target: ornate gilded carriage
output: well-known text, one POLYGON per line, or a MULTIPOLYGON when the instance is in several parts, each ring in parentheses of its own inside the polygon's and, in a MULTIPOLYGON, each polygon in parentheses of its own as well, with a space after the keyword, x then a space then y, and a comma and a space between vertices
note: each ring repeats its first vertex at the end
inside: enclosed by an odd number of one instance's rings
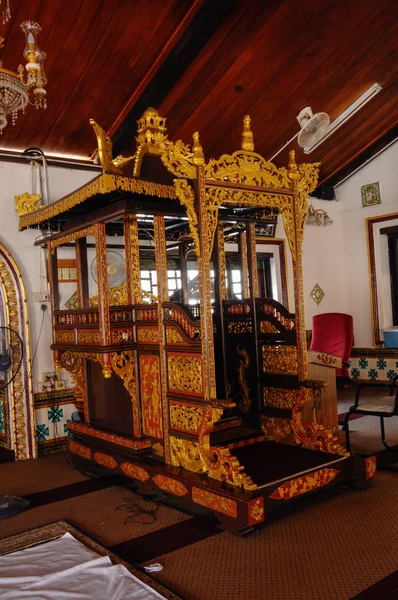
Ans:
POLYGON ((307 197, 317 183, 317 164, 297 165, 291 152, 289 168, 278 168, 255 153, 249 117, 245 117, 241 150, 207 162, 195 132, 192 147, 168 139, 164 119, 153 109, 148 109, 138 123, 137 148, 134 157, 113 159, 111 142, 93 121, 103 173, 78 190, 51 205, 19 217, 21 229, 38 225, 59 230, 46 236, 54 328, 53 349, 56 364, 70 372, 74 380, 76 404, 81 420, 69 424, 68 448, 75 462, 99 465, 133 479, 141 493, 159 492, 178 497, 181 505, 197 505, 215 515, 219 523, 230 531, 246 532, 264 521, 266 513, 300 496, 372 474, 372 461, 354 462, 332 432, 315 421, 302 423, 302 408, 315 397, 322 383, 309 381, 302 282, 302 246, 307 197), (256 250, 256 227, 278 214, 282 217, 292 261, 294 314, 275 299, 260 297, 256 250), (74 252, 77 266, 77 306, 61 308, 56 254, 66 248, 74 252), (242 283, 242 298, 227 296, 225 232, 238 237, 242 283), (125 260, 125 281, 119 285, 111 286, 109 254, 117 239, 125 260), (170 295, 168 278, 170 253, 178 252, 181 286, 170 295), (186 259, 194 260, 199 303, 189 304, 186 259), (144 260, 153 260, 157 294, 142 289, 144 260), (90 258, 95 266, 95 290, 90 282, 90 258))

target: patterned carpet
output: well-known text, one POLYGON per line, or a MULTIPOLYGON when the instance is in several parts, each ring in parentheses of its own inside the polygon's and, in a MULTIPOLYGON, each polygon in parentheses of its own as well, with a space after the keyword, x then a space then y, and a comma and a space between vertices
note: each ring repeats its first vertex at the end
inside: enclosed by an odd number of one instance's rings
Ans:
MULTIPOLYGON (((87 485, 87 479, 68 464, 61 453, 34 460, 0 465, 0 492, 25 496, 60 487, 59 498, 65 493, 65 499, 59 500, 53 495, 49 503, 40 505, 14 517, 0 521, 0 539, 19 532, 64 519, 107 548, 118 546, 130 563, 147 560, 161 562, 165 568, 155 577, 187 600, 348 600, 394 572, 398 565, 398 519, 397 514, 398 480, 396 471, 381 471, 373 481, 370 488, 364 491, 349 490, 277 520, 269 521, 263 529, 247 538, 238 538, 226 533, 213 533, 210 526, 167 506, 158 506, 153 515, 154 504, 146 502, 131 491, 117 485, 91 491, 82 488, 82 495, 68 497, 72 490, 87 485), (135 517, 131 511, 137 504, 148 512, 137 511, 135 517)), ((352 444, 355 451, 374 451, 381 448, 377 419, 366 417, 352 422, 352 444)), ((398 443, 398 419, 389 419, 387 433, 393 443, 398 443)), ((344 392, 338 412, 345 412, 352 402, 352 396, 344 392)), ((394 596, 380 595, 374 597, 392 600, 394 596)))

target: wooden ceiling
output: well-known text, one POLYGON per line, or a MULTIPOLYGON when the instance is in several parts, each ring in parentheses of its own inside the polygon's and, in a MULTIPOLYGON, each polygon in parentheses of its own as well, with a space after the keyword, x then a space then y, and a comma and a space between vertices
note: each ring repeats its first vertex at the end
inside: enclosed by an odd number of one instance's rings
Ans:
POLYGON ((116 153, 128 152, 134 149, 135 121, 150 104, 166 117, 170 137, 190 143, 193 132, 198 131, 206 156, 216 157, 240 148, 243 115, 251 114, 256 151, 269 159, 298 131, 297 113, 306 106, 311 106, 314 112, 327 111, 332 121, 377 81, 384 89, 309 155, 305 155, 295 139, 274 161, 278 164, 288 163, 287 151, 295 148, 298 161, 321 161, 321 182, 330 182, 378 143, 378 147, 395 135, 397 123, 398 77, 397 45, 398 25, 396 0, 362 0, 358 2, 344 0, 83 0, 10 0, 12 19, 8 24, 0 26, 0 35, 6 39, 2 57, 3 67, 14 71, 23 59, 24 37, 19 27, 25 19, 37 20, 43 28, 38 44, 47 54, 48 108, 45 113, 29 108, 13 128, 11 124, 4 130, 0 145, 4 149, 22 150, 33 146, 56 155, 73 155, 87 161, 97 146, 88 119, 93 118, 112 136, 116 153))

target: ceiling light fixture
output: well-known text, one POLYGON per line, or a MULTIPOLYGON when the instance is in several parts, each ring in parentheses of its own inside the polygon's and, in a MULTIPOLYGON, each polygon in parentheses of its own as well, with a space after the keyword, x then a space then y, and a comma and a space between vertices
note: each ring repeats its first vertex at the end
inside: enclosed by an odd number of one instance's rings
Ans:
MULTIPOLYGON (((43 66, 46 54, 38 48, 36 38, 41 28, 36 22, 26 21, 21 24, 21 28, 24 32, 26 36, 26 43, 23 55, 27 62, 25 66, 27 73, 26 83, 24 80, 24 69, 22 65, 19 65, 17 73, 4 69, 0 60, 0 133, 8 125, 7 116, 11 115, 12 122, 14 126, 19 111, 25 109, 28 103, 37 108, 41 108, 45 109, 47 107, 45 86, 47 81, 43 66)), ((0 37, 0 48, 4 47, 2 43, 4 39, 0 37)))

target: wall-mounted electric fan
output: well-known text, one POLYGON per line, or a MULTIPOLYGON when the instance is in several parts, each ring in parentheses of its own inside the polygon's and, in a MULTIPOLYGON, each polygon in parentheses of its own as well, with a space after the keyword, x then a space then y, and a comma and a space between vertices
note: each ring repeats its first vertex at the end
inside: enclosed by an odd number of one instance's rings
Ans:
MULTIPOLYGON (((6 387, 8 388, 20 370, 23 358, 23 346, 22 341, 18 333, 14 330, 8 327, 0 327, 0 402, 3 403, 2 410, 4 416, 8 410, 6 387)), ((0 495, 0 519, 8 518, 17 514, 29 508, 30 502, 22 498, 10 495, 0 495)))
MULTIPOLYGON (((123 284, 125 280, 126 276, 125 260, 122 255, 114 251, 108 250, 106 255, 107 261, 107 265, 108 287, 113 288, 117 287, 123 284)), ((95 257, 91 264, 91 275, 96 284, 98 280, 97 269, 97 261, 95 257)))
POLYGON ((323 112, 313 114, 313 113, 310 107, 306 107, 298 114, 297 119, 300 125, 301 129, 298 135, 298 144, 304 148, 310 148, 319 142, 326 133, 330 123, 330 119, 327 113, 323 112))

